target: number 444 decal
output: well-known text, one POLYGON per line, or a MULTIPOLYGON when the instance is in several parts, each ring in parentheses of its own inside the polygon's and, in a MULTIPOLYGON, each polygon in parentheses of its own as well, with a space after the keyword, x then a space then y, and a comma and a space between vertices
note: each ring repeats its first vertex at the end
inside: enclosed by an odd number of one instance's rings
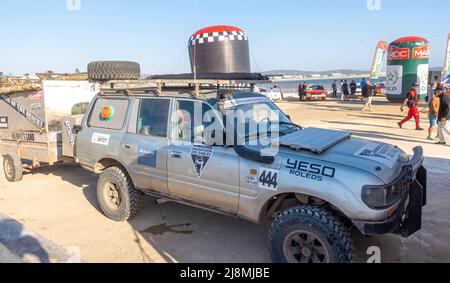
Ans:
POLYGON ((277 170, 272 169, 268 168, 260 168, 259 180, 258 185, 259 183, 259 188, 264 189, 266 189, 276 191, 278 187, 278 181, 279 171, 277 170))

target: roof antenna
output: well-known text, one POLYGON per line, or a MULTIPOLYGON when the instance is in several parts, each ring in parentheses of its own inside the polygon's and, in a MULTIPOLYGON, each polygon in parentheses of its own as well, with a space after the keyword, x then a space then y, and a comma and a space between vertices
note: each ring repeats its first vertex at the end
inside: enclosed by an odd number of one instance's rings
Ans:
MULTIPOLYGON (((197 75, 196 62, 196 52, 197 44, 194 45, 194 49, 193 62, 194 60, 193 66, 194 80, 197 80, 197 75)), ((195 19, 198 19, 198 0, 194 0, 194 8, 196 16, 195 19)), ((195 44, 195 41, 194 42, 195 44)))

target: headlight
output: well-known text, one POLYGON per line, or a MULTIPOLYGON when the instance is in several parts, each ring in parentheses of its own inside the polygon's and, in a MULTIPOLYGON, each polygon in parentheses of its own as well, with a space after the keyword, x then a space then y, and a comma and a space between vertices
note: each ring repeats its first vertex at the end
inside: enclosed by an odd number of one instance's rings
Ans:
POLYGON ((385 187, 377 186, 366 186, 363 188, 362 197, 363 201, 370 207, 374 209, 383 209, 388 208, 392 206, 402 199, 407 191, 407 187, 402 184, 404 182, 399 182, 398 184, 390 185, 385 187))

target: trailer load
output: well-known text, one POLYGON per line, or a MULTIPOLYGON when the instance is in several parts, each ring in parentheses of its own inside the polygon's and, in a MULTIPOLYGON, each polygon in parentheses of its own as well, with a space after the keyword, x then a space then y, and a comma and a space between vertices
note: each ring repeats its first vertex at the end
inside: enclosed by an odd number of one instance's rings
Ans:
MULTIPOLYGON (((65 158, 62 153, 62 132, 69 127, 63 127, 61 122, 63 118, 75 114, 80 114, 78 119, 81 124, 83 105, 88 105, 98 91, 93 83, 86 80, 75 80, 73 75, 69 81, 65 75, 59 78, 50 77, 43 79, 8 83, 0 86, 0 152, 4 157, 4 167, 7 180, 12 181, 20 181, 22 174, 22 162, 31 168, 46 164, 51 165, 64 161, 65 158)), ((84 77, 81 75, 76 75, 79 79, 84 77)))

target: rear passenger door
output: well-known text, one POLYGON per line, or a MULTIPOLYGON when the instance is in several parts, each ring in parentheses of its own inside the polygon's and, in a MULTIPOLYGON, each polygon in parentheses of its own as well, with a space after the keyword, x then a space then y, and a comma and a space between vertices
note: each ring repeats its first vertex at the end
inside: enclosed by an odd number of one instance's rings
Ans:
POLYGON ((171 102, 171 98, 142 98, 134 100, 128 126, 128 130, 124 135, 121 144, 121 159, 125 164, 132 179, 136 187, 145 190, 158 192, 169 196, 168 184, 167 165, 168 143, 168 121, 171 102))

